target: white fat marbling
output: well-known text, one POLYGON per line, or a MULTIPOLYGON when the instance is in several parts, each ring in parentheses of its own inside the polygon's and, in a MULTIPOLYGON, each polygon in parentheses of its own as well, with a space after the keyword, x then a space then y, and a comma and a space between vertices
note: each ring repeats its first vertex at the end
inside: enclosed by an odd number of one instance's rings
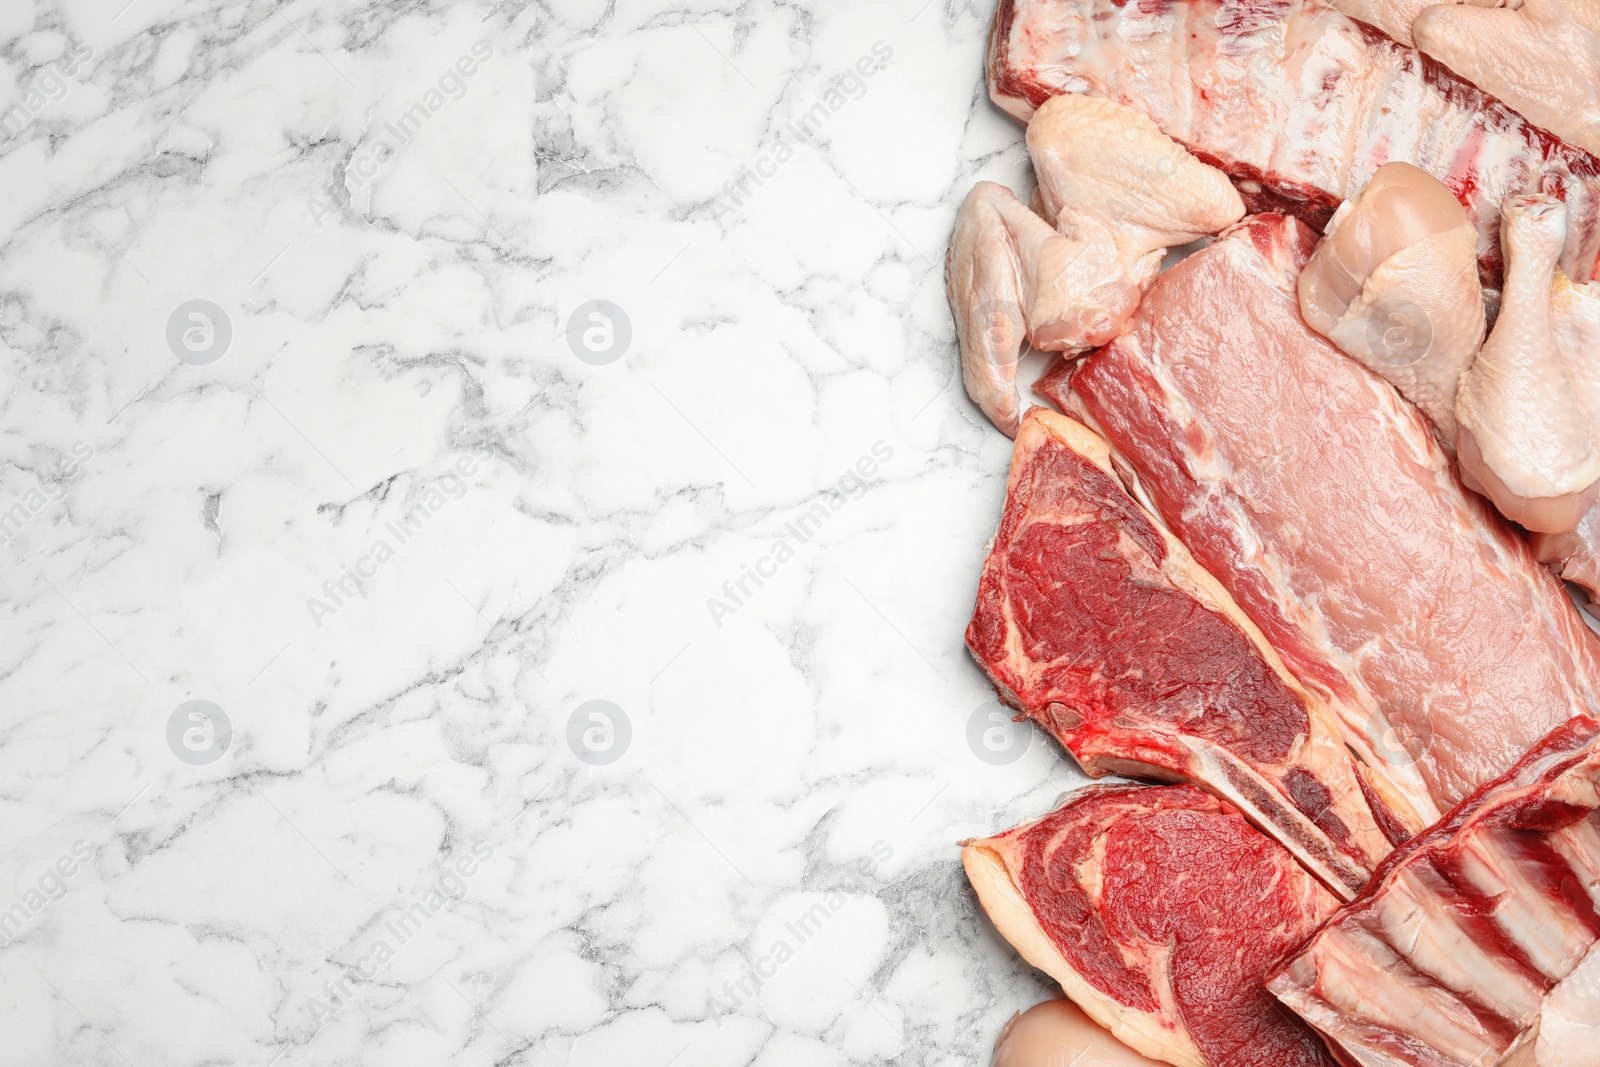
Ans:
POLYGON ((981 92, 986 3, 712 3, 8 0, 0 4, 0 530, 5 637, 0 659, 0 999, 6 1064, 758 1065, 982 1062, 1004 1018, 1047 993, 976 911, 953 844, 1038 814, 1079 777, 1043 739, 1003 767, 974 756, 967 725, 989 691, 961 645, 983 549, 998 514, 1009 447, 962 396, 940 267, 956 204, 977 177, 1022 178, 1022 133, 981 92), (614 363, 580 361, 566 339, 569 318, 596 299, 624 310, 632 341, 614 363), (573 713, 596 699, 624 710, 632 738, 589 763, 573 713))

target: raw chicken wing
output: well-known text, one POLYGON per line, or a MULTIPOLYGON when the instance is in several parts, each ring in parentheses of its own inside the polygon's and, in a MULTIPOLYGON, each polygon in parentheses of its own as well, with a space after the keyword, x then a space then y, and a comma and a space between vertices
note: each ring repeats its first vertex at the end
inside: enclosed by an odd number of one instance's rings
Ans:
POLYGON ((1417 47, 1481 89, 1503 101, 1535 124, 1592 153, 1600 153, 1600 0, 1526 0, 1506 7, 1446 4, 1428 8, 1417 15, 1411 29, 1417 47))
POLYGON ((1166 249, 1218 231, 1242 217, 1244 206, 1229 180, 1159 132, 1148 117, 1107 101, 1069 94, 1044 102, 1031 119, 1026 137, 1040 183, 1034 200, 1044 216, 1021 203, 1008 188, 981 181, 962 203, 947 260, 947 287, 962 355, 963 380, 970 396, 1001 430, 1015 437, 1022 413, 1014 378, 1024 339, 1040 351, 1085 351, 1114 339, 1156 276, 1166 249))

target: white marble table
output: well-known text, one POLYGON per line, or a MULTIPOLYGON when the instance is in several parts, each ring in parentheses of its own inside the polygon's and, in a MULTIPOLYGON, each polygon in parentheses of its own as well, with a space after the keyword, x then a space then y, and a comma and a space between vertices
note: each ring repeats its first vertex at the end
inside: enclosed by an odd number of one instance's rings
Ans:
POLYGON ((977 176, 1020 180, 1022 131, 988 104, 980 84, 987 4, 422 3, 9 0, 0 5, 0 360, 0 502, 5 638, 0 673, 0 994, 6 1065, 709 1065, 980 1064, 1005 1017, 1047 992, 976 913, 953 843, 1041 812, 1080 777, 1038 736, 1008 764, 969 743, 973 715, 993 698, 961 645, 984 543, 997 518, 1009 448, 961 395, 940 267, 956 204, 977 176))

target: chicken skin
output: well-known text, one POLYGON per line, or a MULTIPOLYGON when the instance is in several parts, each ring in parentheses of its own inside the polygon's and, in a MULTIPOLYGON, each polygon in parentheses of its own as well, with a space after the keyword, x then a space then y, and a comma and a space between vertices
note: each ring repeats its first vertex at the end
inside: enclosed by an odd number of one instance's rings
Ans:
POLYGON ((1508 267, 1499 316, 1491 334, 1461 382, 1457 403, 1459 460, 1465 483, 1490 498, 1503 515, 1538 533, 1558 534, 1573 530, 1595 501, 1600 484, 1600 400, 1595 364, 1596 300, 1590 286, 1574 286, 1557 266, 1567 233, 1567 212, 1562 202, 1541 193, 1506 199, 1503 208, 1502 240, 1508 267))
POLYGON ((1002 185, 981 181, 962 203, 946 263, 948 297, 955 318, 965 386, 972 399, 1004 433, 1015 437, 1023 411, 1014 379, 1024 340, 1039 351, 1081 352, 1114 339, 1159 271, 1166 250, 1224 229, 1244 215, 1244 205, 1226 175, 1194 158, 1140 113, 1105 100, 1067 93, 1044 102, 1030 119, 1026 138, 1038 180, 1033 210, 1002 185))
POLYGON ((1525 116, 1528 120, 1587 152, 1600 154, 1600 0, 1525 0, 1511 5, 1444 4, 1429 7, 1416 14, 1410 30, 1417 48, 1525 116))
POLYGON ((1484 339, 1486 318, 1477 269, 1476 231, 1458 200, 1441 182, 1411 164, 1396 162, 1381 166, 1360 196, 1342 204, 1297 283, 1301 310, 1307 324, 1334 342, 1341 350, 1387 380, 1431 419, 1443 444, 1453 449, 1456 437, 1455 402, 1458 378, 1470 367, 1484 339))

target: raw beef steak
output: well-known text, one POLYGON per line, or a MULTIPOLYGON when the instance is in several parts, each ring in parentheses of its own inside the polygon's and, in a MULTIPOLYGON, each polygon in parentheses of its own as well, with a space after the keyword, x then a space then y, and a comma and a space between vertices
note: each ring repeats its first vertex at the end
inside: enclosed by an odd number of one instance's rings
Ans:
POLYGON ((1345 908, 1267 983, 1275 995, 1367 1067, 1511 1067, 1579 1067, 1600 1062, 1600 914, 1600 723, 1584 715, 1559 728, 1503 777, 1473 794, 1439 824, 1394 853, 1359 899, 1345 908))
POLYGON ((1544 191, 1568 202, 1572 223, 1562 264, 1578 282, 1594 278, 1600 246, 1600 160, 1555 138, 1418 52, 1314 0, 1000 0, 991 29, 988 60, 989 89, 994 101, 1024 122, 1045 98, 1068 91, 1103 97, 1145 112, 1164 133, 1234 178, 1250 211, 1289 211, 1320 231, 1340 202, 1362 190, 1380 165, 1392 161, 1410 162, 1444 182, 1459 197, 1479 232, 1480 274, 1495 287, 1501 274, 1500 202, 1510 195, 1544 191))
POLYGON ((1316 238, 1303 224, 1282 216, 1252 216, 1163 275, 1121 337, 1082 361, 1065 396, 1061 368, 1047 375, 1041 390, 1082 413, 1137 476, 1141 491, 1201 565, 1220 580, 1300 680, 1336 710, 1351 748, 1398 783, 1429 823, 1482 783, 1500 776, 1535 743, 1575 713, 1599 711, 1600 669, 1596 641, 1557 581, 1534 560, 1524 539, 1460 484, 1421 416, 1389 385, 1307 328, 1299 312, 1295 283, 1316 238))
MULTIPOLYGON (((1189 780, 1230 802, 1292 851, 1301 863, 1345 900, 1357 894, 1391 846, 1378 824, 1332 713, 1304 690, 1220 585, 1125 490, 1112 468, 1106 443, 1073 419, 1034 407, 1016 437, 1005 508, 985 563, 967 643, 1003 699, 1049 729, 1088 772, 1189 780)), ((1422 829, 1414 813, 1390 790, 1412 831, 1422 829)), ((1385 804, 1379 818, 1399 823, 1385 804)))
POLYGON ((1092 786, 1070 795, 1048 816, 991 838, 965 843, 962 856, 967 875, 997 929, 1029 963, 1047 972, 1090 1017, 1142 1054, 1186 1067, 1331 1067, 1333 1060, 1314 1033, 1278 1006, 1262 984, 1264 974, 1298 947, 1337 907, 1336 899, 1298 866, 1288 852, 1250 826, 1235 810, 1190 785, 1161 787, 1092 786))

